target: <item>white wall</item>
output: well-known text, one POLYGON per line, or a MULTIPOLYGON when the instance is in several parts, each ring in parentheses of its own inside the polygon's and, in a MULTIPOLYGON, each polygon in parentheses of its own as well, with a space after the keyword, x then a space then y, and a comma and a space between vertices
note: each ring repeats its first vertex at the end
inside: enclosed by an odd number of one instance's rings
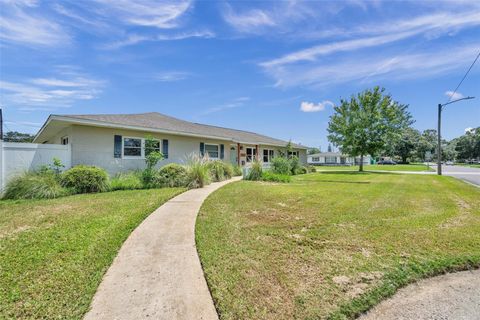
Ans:
POLYGON ((10 142, 4 142, 0 140, 0 184, 2 191, 8 181, 8 180, 22 172, 36 170, 42 165, 47 165, 52 163, 54 157, 59 158, 66 167, 68 169, 71 165, 71 151, 69 145, 49 144, 18 143, 10 142))
POLYGON ((171 162, 184 163, 189 155, 193 153, 199 153, 200 149, 200 142, 215 144, 224 144, 224 161, 230 161, 230 141, 181 136, 119 129, 74 125, 69 136, 69 140, 72 150, 72 165, 82 164, 99 166, 106 170, 112 175, 119 172, 145 168, 145 160, 142 158, 133 159, 121 158, 114 158, 114 135, 120 135, 123 137, 129 137, 144 138, 151 135, 154 139, 168 139, 169 143, 169 157, 159 162, 158 167, 159 167, 171 162))

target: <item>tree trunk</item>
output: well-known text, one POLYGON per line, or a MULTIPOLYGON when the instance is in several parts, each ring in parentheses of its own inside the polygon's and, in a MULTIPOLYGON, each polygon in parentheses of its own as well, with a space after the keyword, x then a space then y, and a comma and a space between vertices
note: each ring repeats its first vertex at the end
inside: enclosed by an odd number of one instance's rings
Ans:
POLYGON ((363 153, 360 157, 359 171, 362 172, 363 170, 363 156, 364 158, 363 153))

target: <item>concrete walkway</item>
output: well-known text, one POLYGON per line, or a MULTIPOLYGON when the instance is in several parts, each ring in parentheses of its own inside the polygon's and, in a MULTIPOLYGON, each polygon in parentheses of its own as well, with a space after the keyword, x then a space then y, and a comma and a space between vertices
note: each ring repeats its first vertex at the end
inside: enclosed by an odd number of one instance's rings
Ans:
POLYGON ((209 320, 218 318, 201 266, 196 250, 194 233, 196 217, 203 202, 209 194, 226 184, 242 178, 237 177, 230 180, 212 184, 204 188, 190 190, 168 201, 149 216, 134 230, 125 242, 104 277, 93 299, 90 311, 84 316, 85 320, 96 319, 122 320, 133 319, 200 319, 209 320))
POLYGON ((362 316, 358 319, 365 320, 432 320, 436 319, 441 320, 467 320, 480 319, 480 270, 474 270, 448 274, 423 280, 399 290, 392 298, 384 301, 375 307, 365 315, 362 316))

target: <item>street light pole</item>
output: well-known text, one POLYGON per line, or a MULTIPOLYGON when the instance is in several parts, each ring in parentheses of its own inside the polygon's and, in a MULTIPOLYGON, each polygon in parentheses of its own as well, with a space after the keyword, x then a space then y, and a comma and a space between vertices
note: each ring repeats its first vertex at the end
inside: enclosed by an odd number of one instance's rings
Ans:
POLYGON ((473 98, 475 97, 468 96, 442 104, 438 104, 438 120, 437 141, 438 145, 437 150, 437 173, 438 175, 442 175, 441 159, 441 114, 444 106, 463 100, 475 99, 473 98))
POLYGON ((437 173, 438 175, 442 175, 441 153, 441 120, 442 104, 438 104, 438 121, 437 140, 437 165, 437 173))

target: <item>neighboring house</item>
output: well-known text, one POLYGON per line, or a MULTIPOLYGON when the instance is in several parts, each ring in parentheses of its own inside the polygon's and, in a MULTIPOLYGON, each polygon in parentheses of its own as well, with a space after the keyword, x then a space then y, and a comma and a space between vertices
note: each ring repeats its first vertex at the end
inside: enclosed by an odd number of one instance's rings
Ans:
MULTIPOLYGON (((360 157, 353 157, 343 154, 339 152, 324 152, 320 153, 308 155, 307 160, 308 164, 315 165, 358 165, 360 162, 360 157)), ((363 165, 367 165, 371 163, 371 156, 364 156, 363 161, 363 165)))
MULTIPOLYGON (((158 141, 157 149, 163 153, 165 158, 158 165, 163 165, 171 162, 184 163, 189 155, 194 154, 208 155, 209 159, 219 159, 243 166, 249 166, 257 156, 267 165, 274 157, 279 155, 279 151, 284 151, 288 142, 252 132, 194 123, 178 119, 155 112, 138 114, 70 115, 50 115, 35 137, 34 143, 69 145, 71 150, 71 166, 80 164, 93 165, 105 168, 111 174, 122 171, 144 168, 145 164, 144 150, 145 138, 150 136, 158 141)), ((298 156, 302 164, 307 162, 307 147, 292 143, 292 153, 298 156)))

